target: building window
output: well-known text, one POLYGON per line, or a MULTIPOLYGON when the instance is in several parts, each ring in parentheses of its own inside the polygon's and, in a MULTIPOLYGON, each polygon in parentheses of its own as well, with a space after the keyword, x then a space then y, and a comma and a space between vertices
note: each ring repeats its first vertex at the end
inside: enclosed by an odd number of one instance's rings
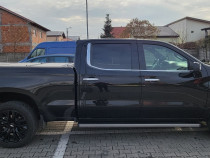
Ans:
POLYGON ((40 32, 40 38, 42 38, 43 34, 42 36, 42 32, 40 32))
POLYGON ((194 33, 194 31, 191 31, 191 33, 194 33))
POLYGON ((33 33, 33 34, 36 38, 36 30, 34 28, 33 33))

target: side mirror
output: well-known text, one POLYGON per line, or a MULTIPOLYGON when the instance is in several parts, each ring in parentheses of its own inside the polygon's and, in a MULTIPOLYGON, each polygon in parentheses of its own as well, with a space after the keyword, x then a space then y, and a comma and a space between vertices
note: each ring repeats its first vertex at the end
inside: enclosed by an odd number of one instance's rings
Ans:
POLYGON ((201 70, 201 64, 198 62, 193 62, 192 64, 192 68, 194 72, 200 72, 201 70))
POLYGON ((179 76, 180 77, 184 78, 188 78, 192 77, 197 78, 202 77, 201 69, 202 65, 198 62, 190 62, 189 65, 189 69, 191 70, 190 73, 180 73, 179 76))

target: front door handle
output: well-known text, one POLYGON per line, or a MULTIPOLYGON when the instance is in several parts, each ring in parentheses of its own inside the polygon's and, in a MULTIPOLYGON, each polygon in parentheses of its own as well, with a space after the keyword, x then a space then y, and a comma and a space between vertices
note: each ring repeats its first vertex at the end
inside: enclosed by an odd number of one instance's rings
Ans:
POLYGON ((88 78, 83 78, 83 81, 98 81, 100 79, 96 78, 91 77, 93 78, 90 77, 88 78))
POLYGON ((159 82, 161 80, 159 79, 145 79, 145 82, 159 82))

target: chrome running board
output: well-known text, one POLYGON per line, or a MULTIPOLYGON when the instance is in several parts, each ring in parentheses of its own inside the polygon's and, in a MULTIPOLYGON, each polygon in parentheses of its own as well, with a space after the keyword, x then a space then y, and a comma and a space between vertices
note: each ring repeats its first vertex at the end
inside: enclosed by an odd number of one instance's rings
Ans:
POLYGON ((200 124, 79 124, 79 127, 84 128, 136 128, 145 127, 143 128, 148 127, 156 127, 154 128, 163 127, 200 127, 200 124))

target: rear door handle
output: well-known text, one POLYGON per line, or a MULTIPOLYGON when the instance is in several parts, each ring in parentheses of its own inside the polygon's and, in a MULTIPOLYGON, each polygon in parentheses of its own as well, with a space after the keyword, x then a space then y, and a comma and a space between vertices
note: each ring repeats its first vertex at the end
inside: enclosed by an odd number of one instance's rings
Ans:
POLYGON ((92 77, 88 78, 83 78, 83 81, 98 81, 100 79, 96 78, 90 78, 92 77))
POLYGON ((145 79, 145 82, 159 82, 161 80, 159 79, 145 79))

